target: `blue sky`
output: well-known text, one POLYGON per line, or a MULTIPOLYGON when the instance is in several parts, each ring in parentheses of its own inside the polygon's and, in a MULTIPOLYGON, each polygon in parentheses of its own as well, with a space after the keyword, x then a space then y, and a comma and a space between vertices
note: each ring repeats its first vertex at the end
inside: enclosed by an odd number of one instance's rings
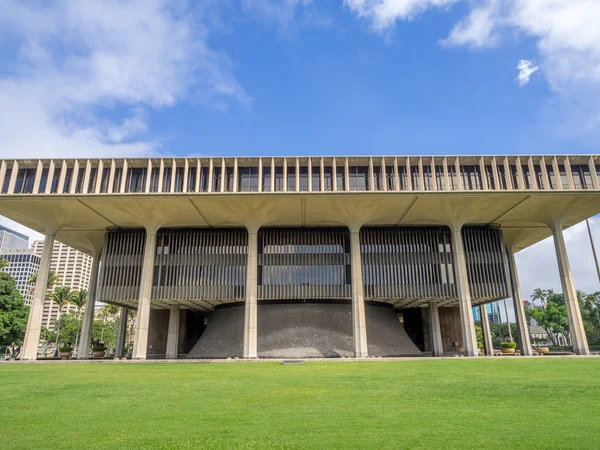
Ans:
MULTIPOLYGON (((0 125, 0 157, 128 157, 157 155, 276 155, 536 153, 600 153, 600 0, 588 0, 129 0, 79 1, 3 0, 0 12, 0 103, 4 112, 0 125)), ((518 258, 525 272, 545 261, 553 261, 552 248, 544 243, 518 258)), ((557 288, 556 268, 528 273, 523 292, 539 286, 557 288)), ((583 289, 597 290, 587 259, 573 270, 583 289)), ((572 250, 577 257, 586 249, 585 233, 569 230, 572 250)))

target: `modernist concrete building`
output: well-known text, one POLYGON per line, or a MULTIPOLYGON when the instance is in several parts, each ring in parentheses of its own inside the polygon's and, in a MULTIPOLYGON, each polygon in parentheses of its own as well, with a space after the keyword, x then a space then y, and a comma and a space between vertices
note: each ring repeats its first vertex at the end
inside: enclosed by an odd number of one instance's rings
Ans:
MULTIPOLYGON (((600 212, 600 156, 505 156, 425 157, 375 157, 196 158, 147 159, 10 160, 0 162, 0 213, 45 235, 38 280, 24 344, 24 359, 36 359, 46 281, 55 239, 94 257, 88 302, 103 301, 138 310, 133 358, 185 354, 190 357, 353 356, 357 357, 450 352, 478 355, 471 307, 508 297, 514 298, 522 355, 531 351, 513 254, 552 235, 568 314, 574 353, 589 354, 562 230, 600 212)), ((87 354, 93 308, 86 309, 80 355, 87 354)), ((485 309, 481 310, 489 354, 490 350, 485 309)))

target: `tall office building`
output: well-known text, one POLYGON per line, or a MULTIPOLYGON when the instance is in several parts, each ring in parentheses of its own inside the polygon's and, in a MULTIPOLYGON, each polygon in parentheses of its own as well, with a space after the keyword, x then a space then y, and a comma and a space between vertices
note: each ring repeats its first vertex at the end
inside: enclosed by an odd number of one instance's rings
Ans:
MULTIPOLYGON (((59 242, 55 242, 53 248, 50 270, 54 271, 60 278, 60 283, 56 286, 67 286, 74 290, 79 290, 88 288, 91 273, 92 257, 59 242)), ((58 305, 52 301, 46 301, 44 307, 42 325, 52 330, 58 314, 58 305)), ((42 241, 34 241, 32 247, 33 251, 37 254, 41 256, 44 242, 42 241)), ((62 309, 64 314, 75 307, 69 304, 62 309)))
POLYGON ((1 254, 9 250, 20 249, 26 249, 29 247, 28 240, 28 236, 22 234, 10 229, 0 225, 0 254, 1 254))
POLYGON ((31 305, 33 298, 32 285, 28 283, 30 277, 38 272, 41 257, 29 249, 13 249, 0 252, 0 258, 7 260, 10 265, 0 270, 9 274, 15 279, 17 288, 22 295, 24 300, 27 305, 31 305))
MULTIPOLYGON (((486 309, 488 316, 489 322, 492 324, 497 323, 501 323, 502 321, 499 302, 492 302, 486 304, 486 309)), ((473 312, 474 322, 481 322, 480 308, 473 308, 473 312)))

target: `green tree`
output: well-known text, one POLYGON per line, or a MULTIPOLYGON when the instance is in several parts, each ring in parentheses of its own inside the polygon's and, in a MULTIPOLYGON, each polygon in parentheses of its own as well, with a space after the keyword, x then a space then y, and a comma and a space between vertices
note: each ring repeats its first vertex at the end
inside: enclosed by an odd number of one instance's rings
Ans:
MULTIPOLYGON (((507 327, 506 323, 490 323, 490 333, 492 337, 492 341, 493 347, 497 349, 500 348, 500 344, 507 341, 509 336, 507 327)), ((518 344, 520 340, 517 330, 516 324, 511 322, 510 324, 513 343, 514 342, 518 344)))
POLYGON ((15 281, 9 274, 0 271, 0 348, 10 347, 11 353, 15 354, 17 349, 22 345, 27 323, 30 308, 26 306, 21 295, 17 289, 15 281))
POLYGON ((77 329, 75 339, 75 351, 77 351, 78 345, 79 335, 79 331, 81 315, 81 309, 85 306, 87 299, 87 290, 83 289, 81 290, 77 290, 72 293, 68 301, 72 304, 77 307, 77 329))
POLYGON ((4 268, 9 266, 9 262, 5 259, 0 256, 0 270, 4 268))
POLYGON ((554 346, 558 345, 556 334, 562 334, 568 342, 569 331, 567 313, 563 295, 555 293, 552 291, 546 291, 546 306, 544 310, 534 309, 525 310, 528 321, 532 318, 547 332, 549 338, 554 346))
POLYGON ((61 321, 62 311, 63 307, 68 304, 72 295, 71 288, 67 286, 61 286, 56 288, 53 292, 48 298, 52 301, 57 303, 59 309, 58 312, 56 330, 57 328, 57 336, 56 345, 58 346, 59 342, 61 321))
MULTIPOLYGON (((50 270, 48 275, 47 288, 47 292, 52 291, 56 284, 60 283, 61 279, 54 271, 50 270)), ((34 292, 37 279, 38 273, 34 273, 27 282, 33 286, 29 289, 30 294, 34 292)), ((46 300, 49 296, 47 293, 46 300)))
POLYGON ((539 300, 543 310, 544 308, 545 310, 545 305, 548 294, 549 291, 541 289, 542 288, 538 288, 534 289, 533 293, 530 297, 533 305, 535 305, 535 302, 539 300))

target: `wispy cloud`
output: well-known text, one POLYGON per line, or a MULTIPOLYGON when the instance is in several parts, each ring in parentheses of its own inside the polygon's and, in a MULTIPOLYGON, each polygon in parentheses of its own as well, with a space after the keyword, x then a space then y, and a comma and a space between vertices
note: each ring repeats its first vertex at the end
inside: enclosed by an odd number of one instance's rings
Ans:
POLYGON ((528 60, 520 60, 517 66, 519 72, 515 80, 515 81, 521 88, 529 83, 531 75, 540 69, 532 61, 528 60))
POLYGON ((0 36, 16 57, 15 61, 5 61, 6 70, 0 76, 0 102, 6 112, 0 124, 0 145, 4 156, 95 156, 151 154, 160 150, 160 143, 149 138, 144 108, 168 108, 190 95, 221 106, 225 103, 233 102, 248 106, 251 100, 234 76, 226 56, 210 48, 206 41, 207 31, 186 1, 145 0, 82 2, 64 0, 50 3, 27 1, 5 0, 0 11, 0 36), (100 114, 100 107, 103 111, 130 110, 129 116, 118 123, 110 123, 110 114, 100 114))

